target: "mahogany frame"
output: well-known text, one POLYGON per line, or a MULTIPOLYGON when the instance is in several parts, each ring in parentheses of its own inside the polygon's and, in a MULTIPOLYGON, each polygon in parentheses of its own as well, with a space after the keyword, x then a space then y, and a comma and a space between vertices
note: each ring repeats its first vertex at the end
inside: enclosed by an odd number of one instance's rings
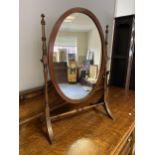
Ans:
POLYGON ((104 76, 106 70, 105 66, 106 62, 106 51, 104 42, 105 42, 103 34, 102 28, 96 16, 90 11, 84 8, 79 8, 79 7, 77 8, 73 8, 67 11, 57 20, 56 24, 55 24, 50 36, 48 50, 48 56, 49 68, 50 76, 54 86, 58 93, 63 99, 69 103, 75 104, 79 104, 83 102, 85 102, 90 99, 93 94, 94 94, 95 90, 95 89, 98 85, 100 81, 103 77, 103 74, 104 76), (94 23, 96 26, 98 30, 100 36, 101 44, 101 66, 102 70, 99 71, 99 76, 97 80, 96 84, 93 90, 85 97, 81 99, 71 99, 64 95, 64 94, 61 90, 57 83, 56 78, 54 75, 55 73, 54 74, 53 56, 54 46, 56 38, 57 35, 61 25, 66 17, 72 14, 73 13, 82 13, 86 15, 91 18, 94 23))
POLYGON ((42 47, 43 55, 41 61, 43 64, 44 79, 45 85, 45 92, 44 90, 45 96, 45 121, 49 142, 52 143, 53 141, 53 132, 52 127, 51 120, 59 119, 59 118, 72 115, 80 112, 86 110, 97 107, 97 106, 102 105, 104 108, 108 116, 112 119, 113 119, 113 117, 107 103, 104 98, 105 96, 103 90, 103 97, 102 101, 95 104, 86 106, 76 109, 60 114, 53 116, 50 115, 50 111, 48 99, 48 68, 49 66, 49 71, 52 82, 56 90, 61 97, 67 102, 73 104, 78 104, 87 101, 95 92, 95 88, 93 89, 89 95, 82 99, 78 100, 72 100, 68 98, 63 94, 58 86, 54 75, 53 60, 52 58, 53 54, 54 44, 56 37, 58 31, 64 19, 69 15, 73 13, 82 13, 89 16, 94 22, 99 32, 101 41, 102 56, 101 59, 101 66, 102 70, 100 69, 99 77, 97 81, 96 86, 98 85, 100 80, 104 79, 104 87, 106 90, 106 80, 107 78, 106 73, 107 47, 108 41, 107 43, 108 37, 108 26, 106 26, 106 32, 105 30, 106 36, 104 40, 104 38, 102 28, 98 20, 94 14, 88 10, 83 8, 73 8, 65 12, 57 21, 54 27, 50 37, 48 49, 48 54, 47 51, 46 41, 45 26, 45 21, 44 19, 45 15, 43 14, 41 15, 42 35, 42 47))

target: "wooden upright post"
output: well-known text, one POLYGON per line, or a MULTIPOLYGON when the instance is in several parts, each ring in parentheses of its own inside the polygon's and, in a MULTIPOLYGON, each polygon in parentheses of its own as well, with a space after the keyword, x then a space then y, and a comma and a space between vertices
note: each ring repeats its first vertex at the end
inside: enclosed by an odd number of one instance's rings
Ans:
MULTIPOLYGON (((108 36, 109 28, 108 30, 109 26, 107 25, 106 24, 105 37, 105 44, 104 42, 105 46, 105 55, 103 56, 105 56, 104 60, 105 58, 104 63, 105 61, 104 68, 105 66, 104 71, 104 93, 105 91, 104 95, 105 94, 107 93, 105 92, 107 88, 107 74, 108 76, 106 69, 107 71, 107 53, 108 49, 107 51, 108 41, 108 36)), ((105 95, 104 96, 104 107, 108 115, 112 120, 113 118, 112 114, 108 106, 108 103, 106 102, 105 95)))
POLYGON ((48 99, 48 61, 47 50, 46 41, 45 26, 45 22, 44 18, 45 16, 46 15, 42 14, 41 15, 42 20, 41 18, 42 32, 42 51, 43 53, 41 61, 43 64, 43 70, 44 76, 45 88, 44 92, 45 96, 45 117, 47 132, 50 143, 52 143, 53 139, 53 133, 52 126, 50 118, 50 111, 48 99))
POLYGON ((105 91, 107 87, 107 78, 108 74, 107 69, 107 62, 108 56, 107 51, 108 53, 108 39, 109 27, 110 26, 106 25, 105 36, 105 91))

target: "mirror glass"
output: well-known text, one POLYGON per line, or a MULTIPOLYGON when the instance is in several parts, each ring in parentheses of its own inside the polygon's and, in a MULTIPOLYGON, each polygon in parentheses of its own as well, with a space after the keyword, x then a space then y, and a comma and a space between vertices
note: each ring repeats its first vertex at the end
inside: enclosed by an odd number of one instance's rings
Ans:
POLYGON ((83 98, 87 96, 92 90, 95 86, 99 75, 101 60, 101 41, 99 33, 97 28, 95 24, 92 19, 88 16, 84 14, 80 13, 73 13, 66 17, 61 25, 56 37, 53 54, 54 74, 57 83, 60 89, 65 96, 69 98, 74 100, 78 100, 83 98))

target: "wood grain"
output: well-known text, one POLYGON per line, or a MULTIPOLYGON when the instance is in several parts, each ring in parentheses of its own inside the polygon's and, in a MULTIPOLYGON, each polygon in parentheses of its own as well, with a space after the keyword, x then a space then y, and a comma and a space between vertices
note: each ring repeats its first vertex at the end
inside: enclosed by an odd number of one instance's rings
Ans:
MULTIPOLYGON (((77 139, 85 137, 95 141, 103 148, 103 154, 108 155, 119 154, 117 151, 119 149, 120 145, 124 145, 122 142, 128 139, 129 134, 134 125, 135 110, 134 109, 134 91, 130 91, 126 92, 124 89, 112 87, 107 91, 107 100, 109 103, 110 108, 115 116, 115 120, 114 121, 110 119, 104 114, 102 112, 102 107, 97 108, 99 109, 94 110, 90 110, 71 117, 55 121, 52 124, 55 135, 55 139, 53 144, 51 146, 45 137, 44 133, 42 130, 42 124, 38 119, 30 123, 25 125, 20 128, 20 155, 64 155, 72 143, 76 141, 77 139)), ((24 105, 29 105, 37 104, 34 106, 41 104, 41 100, 43 100, 43 95, 42 98, 33 99, 33 104, 30 100, 24 105)), ((21 113, 28 110, 27 107, 22 107, 23 109, 21 113)), ((66 110, 62 108, 63 112, 66 110)), ((52 93, 48 96, 51 97, 52 93)), ((59 110, 57 113, 61 112, 59 110)))

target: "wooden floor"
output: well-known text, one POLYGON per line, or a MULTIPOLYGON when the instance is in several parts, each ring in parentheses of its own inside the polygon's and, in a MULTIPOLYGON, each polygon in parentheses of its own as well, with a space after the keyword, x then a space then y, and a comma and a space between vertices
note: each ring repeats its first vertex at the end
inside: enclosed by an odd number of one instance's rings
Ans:
POLYGON ((84 137, 89 138, 97 142, 101 146, 103 150, 103 154, 108 155, 112 154, 115 150, 124 136, 134 123, 134 91, 128 91, 127 93, 122 89, 113 87, 108 90, 107 100, 110 108, 116 120, 112 120, 105 114, 101 113, 103 107, 99 107, 99 110, 90 110, 71 117, 62 119, 63 120, 58 120, 52 123, 55 137, 54 144, 50 145, 45 136, 42 130, 41 123, 38 119, 20 127, 20 155, 64 155, 67 150, 72 143, 79 139, 84 137))

